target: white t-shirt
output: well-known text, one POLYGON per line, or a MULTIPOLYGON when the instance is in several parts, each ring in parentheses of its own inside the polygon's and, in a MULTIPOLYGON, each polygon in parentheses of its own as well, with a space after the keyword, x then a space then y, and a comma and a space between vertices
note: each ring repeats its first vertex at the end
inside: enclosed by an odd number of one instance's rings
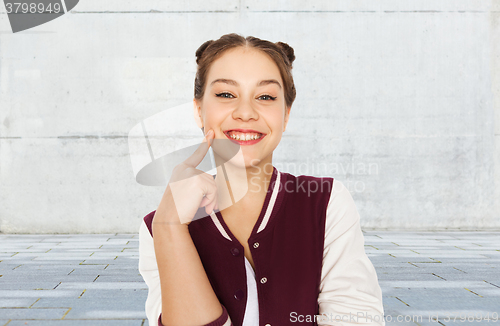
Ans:
POLYGON ((247 300, 244 317, 243 321, 242 326, 259 326, 259 319, 258 300, 256 279, 254 270, 247 258, 245 256, 245 263, 247 279, 247 300))

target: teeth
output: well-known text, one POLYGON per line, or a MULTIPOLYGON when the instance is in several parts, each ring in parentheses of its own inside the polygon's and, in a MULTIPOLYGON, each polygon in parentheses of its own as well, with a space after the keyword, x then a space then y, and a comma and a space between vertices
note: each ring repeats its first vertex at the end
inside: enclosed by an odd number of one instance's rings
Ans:
POLYGON ((260 138, 261 136, 260 134, 250 133, 240 133, 236 134, 231 132, 229 135, 232 138, 236 140, 245 141, 254 140, 260 138))

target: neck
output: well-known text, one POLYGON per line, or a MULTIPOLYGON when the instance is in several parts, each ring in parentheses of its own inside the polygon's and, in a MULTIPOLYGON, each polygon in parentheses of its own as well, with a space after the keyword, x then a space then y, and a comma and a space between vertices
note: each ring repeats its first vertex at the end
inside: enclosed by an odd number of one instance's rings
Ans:
POLYGON ((256 165, 244 166, 234 164, 230 161, 225 164, 220 163, 221 159, 215 154, 215 159, 217 167, 217 174, 215 180, 217 186, 218 196, 218 205, 220 211, 232 207, 242 207, 254 204, 264 198, 267 192, 273 172, 272 156, 256 165))

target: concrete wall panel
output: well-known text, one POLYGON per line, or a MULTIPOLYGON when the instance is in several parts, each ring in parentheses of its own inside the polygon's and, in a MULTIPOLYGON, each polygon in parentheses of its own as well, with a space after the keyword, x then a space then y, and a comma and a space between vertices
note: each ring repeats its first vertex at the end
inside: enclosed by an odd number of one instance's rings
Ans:
POLYGON ((205 41, 233 32, 289 43, 295 50, 294 75, 297 93, 289 125, 273 158, 276 167, 292 173, 333 176, 344 183, 354 196, 364 227, 437 229, 450 228, 500 228, 500 51, 499 4, 494 1, 274 1, 232 1, 175 3, 171 1, 103 1, 85 0, 63 17, 27 31, 11 34, 6 14, 0 15, 0 232, 136 232, 141 218, 157 207, 165 188, 141 186, 135 182, 128 152, 127 136, 130 129, 142 120, 166 109, 192 101, 195 70, 195 50, 205 41))

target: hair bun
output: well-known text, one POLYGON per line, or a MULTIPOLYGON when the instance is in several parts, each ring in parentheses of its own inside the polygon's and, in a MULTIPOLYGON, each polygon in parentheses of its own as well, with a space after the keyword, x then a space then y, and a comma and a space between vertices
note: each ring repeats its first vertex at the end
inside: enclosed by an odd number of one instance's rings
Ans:
POLYGON ((203 54, 203 53, 210 44, 214 42, 214 40, 210 40, 205 42, 197 49, 196 54, 197 60, 196 58, 196 63, 199 64, 199 60, 200 60, 203 54))
POLYGON ((277 42, 276 44, 281 48, 287 57, 290 63, 291 65, 295 59, 294 51, 292 47, 290 47, 287 43, 281 42, 277 42))

